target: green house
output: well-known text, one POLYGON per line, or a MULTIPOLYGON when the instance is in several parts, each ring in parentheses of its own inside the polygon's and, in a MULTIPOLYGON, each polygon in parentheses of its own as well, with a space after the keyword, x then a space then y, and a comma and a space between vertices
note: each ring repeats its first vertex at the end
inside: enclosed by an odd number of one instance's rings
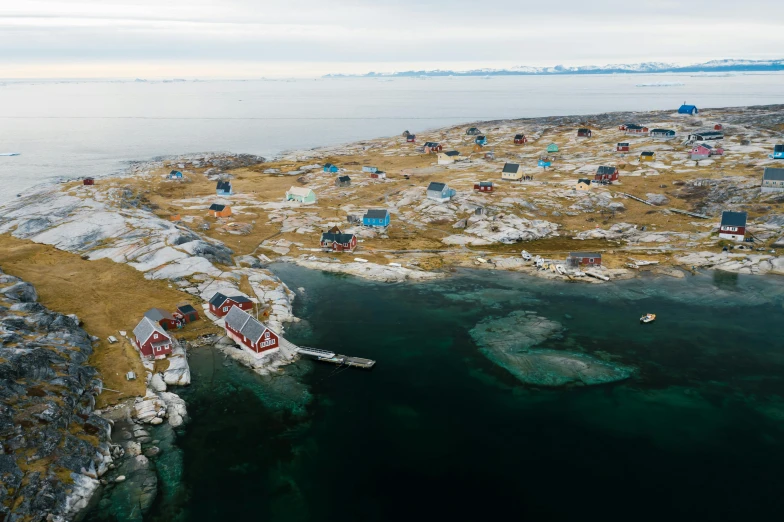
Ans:
POLYGON ((548 144, 546 151, 549 153, 558 152, 559 150, 557 144, 553 143, 549 145, 548 144))
POLYGON ((313 190, 307 188, 301 187, 291 187, 286 193, 286 201, 294 201, 302 203, 316 203, 316 196, 313 190))

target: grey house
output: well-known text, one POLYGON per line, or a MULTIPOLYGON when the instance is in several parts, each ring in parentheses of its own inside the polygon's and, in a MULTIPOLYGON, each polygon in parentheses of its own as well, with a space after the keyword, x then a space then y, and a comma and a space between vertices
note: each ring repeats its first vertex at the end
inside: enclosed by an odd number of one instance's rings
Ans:
POLYGON ((338 187, 347 187, 351 185, 351 178, 348 176, 338 176, 335 181, 335 185, 338 187))
POLYGON ((427 189, 427 198, 441 202, 449 201, 451 197, 455 195, 455 190, 449 188, 447 184, 438 182, 431 182, 427 189))
POLYGON ((761 189, 762 193, 775 192, 784 192, 784 168, 766 167, 764 170, 761 189))

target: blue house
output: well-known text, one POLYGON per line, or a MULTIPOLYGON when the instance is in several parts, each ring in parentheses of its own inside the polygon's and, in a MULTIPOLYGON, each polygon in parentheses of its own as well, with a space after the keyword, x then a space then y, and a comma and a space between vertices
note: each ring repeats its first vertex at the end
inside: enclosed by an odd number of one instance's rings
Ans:
POLYGON ((689 105, 684 103, 678 110, 679 115, 680 114, 686 114, 695 115, 699 113, 698 108, 694 105, 689 105))
POLYGON ((339 170, 337 166, 330 163, 326 163, 323 168, 323 172, 328 173, 337 173, 338 171, 339 170))
POLYGON ((363 172, 368 173, 376 173, 378 172, 378 168, 374 166, 363 166, 362 169, 363 172))
POLYGON ((475 140, 475 143, 479 145, 485 145, 487 144, 487 140, 486 136, 477 136, 475 140))
POLYGON ((427 198, 441 202, 449 201, 457 192, 453 189, 449 188, 447 184, 439 182, 430 182, 427 188, 426 194, 427 198))
POLYGON ((363 226, 384 227, 389 226, 390 220, 390 215, 387 209, 369 209, 363 217, 363 226))
POLYGON ((233 195, 231 182, 227 181, 218 181, 216 188, 216 194, 219 196, 228 196, 233 195))
POLYGON ((539 158, 538 165, 540 167, 545 168, 550 167, 552 162, 550 160, 540 159, 539 158))
POLYGON ((181 171, 176 170, 172 170, 169 174, 169 179, 182 179, 183 175, 181 171))
POLYGON ((770 157, 774 159, 784 159, 784 144, 779 144, 774 146, 774 151, 772 155, 770 157))

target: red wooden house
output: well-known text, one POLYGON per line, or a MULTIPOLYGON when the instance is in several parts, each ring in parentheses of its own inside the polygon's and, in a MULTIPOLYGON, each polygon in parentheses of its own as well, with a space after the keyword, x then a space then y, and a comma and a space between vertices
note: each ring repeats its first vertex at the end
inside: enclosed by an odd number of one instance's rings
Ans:
POLYGON ((723 130, 723 125, 721 124, 717 124, 715 125, 714 126, 714 130, 719 131, 723 130))
POLYGON ((649 131, 648 127, 642 126, 635 124, 625 124, 625 130, 627 134, 647 134, 649 131))
POLYGON ((585 252, 570 252, 567 262, 571 267, 588 266, 600 266, 602 262, 602 257, 601 253, 585 252))
POLYGON ((320 244, 323 249, 335 252, 353 251, 357 245, 357 239, 354 234, 342 233, 338 227, 334 227, 326 232, 322 233, 320 244))
POLYGON ((386 179, 386 173, 382 171, 377 171, 370 173, 370 178, 375 179, 386 179))
POLYGON ((133 331, 136 345, 143 357, 159 359, 164 358, 172 352, 172 338, 155 322, 144 316, 133 331))
POLYGON ((629 152, 630 150, 630 144, 627 142, 618 142, 617 145, 616 150, 619 152, 629 152))
POLYGON ((514 144, 518 144, 519 145, 527 143, 527 137, 523 134, 516 134, 514 137, 514 144))
POLYGON ((200 318, 199 314, 193 306, 189 304, 185 304, 177 307, 177 311, 175 317, 179 315, 182 323, 187 324, 199 320, 200 318))
POLYGON ((492 192, 494 188, 493 183, 488 181, 481 181, 483 182, 478 182, 474 184, 473 188, 475 191, 484 192, 492 192))
POLYGON ((585 128, 580 128, 577 133, 577 137, 591 137, 592 133, 591 129, 585 128))
POLYGON ((743 212, 723 211, 721 221, 719 232, 719 237, 725 239, 729 239, 737 241, 743 241, 745 237, 745 233, 747 222, 747 213, 743 212))
POLYGON ((599 166, 594 179, 601 182, 608 182, 617 181, 619 178, 619 172, 616 167, 606 166, 599 166))
POLYGON ((253 302, 245 296, 237 295, 228 297, 217 291, 209 301, 209 306, 210 312, 218 317, 223 317, 227 315, 231 308, 237 307, 242 310, 249 310, 253 308, 253 302))
POLYGON ((152 308, 145 313, 144 316, 159 325, 162 329, 167 330, 175 329, 181 326, 182 323, 168 311, 158 308, 152 308))
POLYGON ((410 134, 406 136, 406 142, 411 143, 415 142, 416 138, 417 137, 413 134, 410 134))
POLYGON ((442 151, 443 150, 443 146, 436 142, 426 142, 423 149, 425 154, 437 153, 442 151))
POLYGON ((257 355, 273 353, 279 349, 280 345, 280 339, 278 335, 267 326, 257 320, 249 314, 236 307, 232 307, 225 317, 224 324, 226 335, 235 341, 243 348, 257 355))
POLYGON ((83 179, 83 185, 94 185, 94 178, 90 177, 88 177, 83 179))

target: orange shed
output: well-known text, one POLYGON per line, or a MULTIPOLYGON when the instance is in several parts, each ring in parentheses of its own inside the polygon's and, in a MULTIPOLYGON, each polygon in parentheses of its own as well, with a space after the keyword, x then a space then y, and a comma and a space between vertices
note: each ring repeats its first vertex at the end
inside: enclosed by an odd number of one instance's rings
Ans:
POLYGON ((228 217, 232 215, 232 211, 230 206, 218 204, 212 204, 209 209, 209 215, 217 218, 220 217, 228 217))

